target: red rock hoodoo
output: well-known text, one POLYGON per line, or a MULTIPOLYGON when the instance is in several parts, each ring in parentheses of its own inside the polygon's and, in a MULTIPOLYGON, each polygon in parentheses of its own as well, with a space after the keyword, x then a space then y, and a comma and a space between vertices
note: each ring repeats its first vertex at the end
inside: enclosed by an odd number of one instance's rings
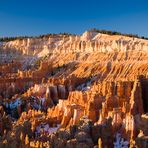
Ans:
POLYGON ((82 36, 58 34, 43 38, 30 38, 0 43, 0 147, 11 147, 15 148, 22 147, 45 147, 74 148, 82 147, 86 148, 97 147, 130 147, 147 148, 148 146, 148 57, 148 40, 118 35, 110 35, 87 31, 82 36))

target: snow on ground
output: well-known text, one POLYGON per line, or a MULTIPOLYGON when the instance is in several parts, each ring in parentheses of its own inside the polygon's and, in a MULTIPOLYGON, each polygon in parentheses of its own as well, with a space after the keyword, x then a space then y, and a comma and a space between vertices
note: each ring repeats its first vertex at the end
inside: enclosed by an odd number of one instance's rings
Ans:
POLYGON ((116 141, 114 143, 114 148, 128 148, 129 142, 124 140, 121 136, 121 134, 117 133, 116 136, 116 141))
POLYGON ((90 89, 91 88, 90 85, 91 87, 91 82, 90 81, 85 83, 84 83, 80 85, 76 88, 77 90, 86 91, 90 89))
POLYGON ((18 106, 22 104, 22 102, 19 98, 15 100, 8 103, 9 102, 5 102, 4 104, 6 107, 7 108, 13 109, 18 107, 18 106))
POLYGON ((45 99, 44 97, 37 97, 31 96, 31 101, 32 103, 31 104, 32 108, 39 110, 37 109, 41 110, 39 109, 43 109, 44 105, 45 99))
POLYGON ((52 133, 57 131, 60 127, 60 124, 57 125, 57 127, 50 127, 49 124, 45 124, 44 123, 40 124, 40 125, 36 127, 36 132, 35 133, 36 137, 40 136, 41 132, 42 131, 48 134, 52 134, 52 133))

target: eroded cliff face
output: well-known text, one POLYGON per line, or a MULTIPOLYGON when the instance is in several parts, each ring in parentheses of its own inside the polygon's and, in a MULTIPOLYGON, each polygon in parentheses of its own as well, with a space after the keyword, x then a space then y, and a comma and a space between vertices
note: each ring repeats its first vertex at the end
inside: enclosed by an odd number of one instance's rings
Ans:
POLYGON ((122 36, 116 35, 109 35, 86 31, 82 36, 72 35, 53 35, 47 38, 31 38, 19 40, 11 41, 6 43, 0 44, 1 48, 5 50, 9 49, 13 49, 16 52, 20 51, 19 52, 25 55, 32 55, 40 57, 47 55, 49 53, 59 53, 64 52, 62 53, 75 52, 110 52, 114 51, 123 52, 131 50, 135 50, 140 51, 147 52, 148 42, 147 40, 140 39, 122 36))
POLYGON ((17 40, 0 44, 0 118, 1 116, 0 125, 1 136, 0 143, 0 147, 8 147, 11 145, 14 147, 78 147, 93 147, 98 145, 100 147, 113 147, 130 146, 147 147, 147 128, 147 114, 148 102, 147 98, 148 86, 148 41, 140 39, 114 35, 107 35, 94 32, 85 32, 82 36, 70 35, 54 35, 48 38, 30 38, 21 40, 17 40), (9 120, 9 126, 4 125, 9 120))

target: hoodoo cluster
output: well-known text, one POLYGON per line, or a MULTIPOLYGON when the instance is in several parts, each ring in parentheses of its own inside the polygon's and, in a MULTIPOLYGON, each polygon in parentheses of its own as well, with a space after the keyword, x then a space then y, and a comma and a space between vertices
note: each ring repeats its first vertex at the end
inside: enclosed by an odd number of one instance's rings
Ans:
POLYGON ((88 31, 80 36, 59 34, 53 35, 47 38, 29 38, 19 39, 7 42, 0 42, 0 147, 5 148, 45 147, 74 148, 121 147, 128 147, 147 148, 148 146, 148 56, 148 40, 141 39, 133 37, 128 37, 120 35, 110 35, 98 33, 94 31, 88 31))

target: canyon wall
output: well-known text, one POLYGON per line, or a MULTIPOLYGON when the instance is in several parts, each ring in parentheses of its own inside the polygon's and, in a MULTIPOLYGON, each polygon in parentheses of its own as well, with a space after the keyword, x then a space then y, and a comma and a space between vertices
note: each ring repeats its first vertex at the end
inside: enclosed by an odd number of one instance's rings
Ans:
POLYGON ((88 31, 80 36, 76 35, 54 35, 44 38, 31 38, 12 41, 0 44, 0 106, 0 116, 2 120, 0 120, 0 130, 1 135, 0 146, 29 147, 33 147, 41 145, 44 147, 52 146, 63 147, 113 147, 123 145, 129 147, 147 147, 147 138, 148 134, 147 129, 147 114, 148 102, 147 98, 148 80, 148 40, 116 35, 108 35, 88 31), (5 121, 9 121, 9 126, 5 126, 5 121))

